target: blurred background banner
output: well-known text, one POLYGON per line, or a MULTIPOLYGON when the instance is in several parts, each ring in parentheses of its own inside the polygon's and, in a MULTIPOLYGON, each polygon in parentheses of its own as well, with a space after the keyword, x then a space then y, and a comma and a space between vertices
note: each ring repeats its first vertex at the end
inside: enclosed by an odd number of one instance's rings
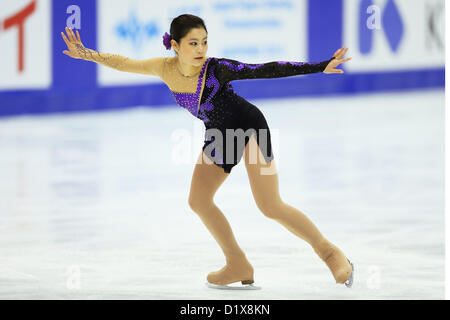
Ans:
POLYGON ((139 106, 158 107, 176 104, 164 83, 157 77, 120 72, 91 62, 72 59, 62 53, 66 46, 60 35, 66 26, 79 30, 84 46, 101 52, 121 54, 137 59, 174 55, 173 51, 167 51, 162 43, 163 33, 169 32, 171 19, 183 13, 191 13, 204 18, 210 38, 208 56, 225 57, 249 63, 276 61, 306 61, 315 62, 329 59, 340 46, 347 46, 352 60, 341 66, 346 74, 323 76, 318 74, 267 80, 238 81, 233 83, 237 92, 249 98, 273 98, 362 93, 444 87, 444 0, 298 0, 248 1, 244 0, 210 1, 191 1, 99 0, 5 0, 0 2, 0 42, 2 46, 0 64, 0 116, 125 108, 139 106))

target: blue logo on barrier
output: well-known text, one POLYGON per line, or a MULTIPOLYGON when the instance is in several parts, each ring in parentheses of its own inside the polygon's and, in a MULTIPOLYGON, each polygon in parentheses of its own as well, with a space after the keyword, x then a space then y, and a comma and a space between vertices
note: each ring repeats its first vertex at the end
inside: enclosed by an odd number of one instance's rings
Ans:
POLYGON ((130 41, 134 49, 138 51, 147 40, 151 38, 160 34, 157 24, 154 22, 144 23, 139 21, 134 11, 132 11, 126 21, 121 22, 116 26, 115 31, 118 37, 126 41, 130 41))
POLYGON ((361 0, 360 5, 360 9, 359 48, 361 53, 366 54, 372 50, 374 32, 378 31, 381 28, 376 26, 381 24, 383 32, 392 51, 396 52, 397 51, 404 34, 404 28, 402 19, 397 6, 394 0, 388 0, 380 18, 380 10, 377 5, 373 5, 372 0, 361 0))

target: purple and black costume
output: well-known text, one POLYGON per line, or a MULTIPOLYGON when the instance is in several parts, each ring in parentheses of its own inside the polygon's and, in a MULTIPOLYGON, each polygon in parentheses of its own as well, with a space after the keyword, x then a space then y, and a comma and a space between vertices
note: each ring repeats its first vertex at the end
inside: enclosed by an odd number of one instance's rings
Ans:
POLYGON ((303 74, 322 72, 333 58, 317 63, 308 63, 284 61, 277 61, 259 64, 248 64, 230 59, 209 57, 205 62, 200 73, 196 93, 186 93, 172 92, 178 104, 186 109, 192 114, 203 121, 206 129, 216 129, 220 131, 223 140, 214 135, 211 130, 206 131, 203 149, 208 157, 217 165, 224 169, 225 173, 230 173, 232 168, 240 161, 250 137, 249 135, 245 134, 245 143, 239 143, 238 138, 227 136, 226 129, 236 130, 240 129, 244 132, 256 134, 258 144, 268 164, 273 158, 269 127, 263 114, 257 107, 235 93, 230 82, 234 80, 266 78, 277 78, 293 76, 303 74), (227 151, 232 151, 228 146, 234 147, 234 153, 232 157, 227 157, 227 151), (260 134, 260 129, 265 129, 266 136, 260 134), (205 76, 205 85, 202 92, 201 87, 205 76))

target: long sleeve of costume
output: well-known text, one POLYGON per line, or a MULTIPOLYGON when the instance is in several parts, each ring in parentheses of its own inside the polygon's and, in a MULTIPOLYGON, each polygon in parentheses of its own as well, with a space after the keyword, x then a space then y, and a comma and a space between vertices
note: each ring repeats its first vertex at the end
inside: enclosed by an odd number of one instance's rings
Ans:
POLYGON ((133 59, 128 57, 117 54, 101 53, 95 50, 85 48, 83 45, 77 44, 77 50, 79 55, 83 60, 90 61, 115 69, 119 71, 143 74, 148 75, 153 75, 161 77, 163 71, 164 61, 164 57, 159 57, 142 60, 133 59))
POLYGON ((312 62, 310 63, 287 61, 276 61, 259 64, 250 64, 226 58, 219 58, 216 70, 216 76, 220 83, 226 83, 235 80, 249 79, 270 78, 277 78, 293 76, 297 75, 322 72, 333 58, 317 63, 312 62))

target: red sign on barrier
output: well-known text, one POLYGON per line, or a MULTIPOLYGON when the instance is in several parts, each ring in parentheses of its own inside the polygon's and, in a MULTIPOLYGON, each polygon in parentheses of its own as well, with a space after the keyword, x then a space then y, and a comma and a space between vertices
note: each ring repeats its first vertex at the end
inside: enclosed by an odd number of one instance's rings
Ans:
POLYGON ((25 35, 24 32, 24 25, 27 19, 35 12, 36 8, 36 0, 32 0, 31 3, 26 6, 15 13, 11 16, 7 17, 2 22, 0 19, 0 31, 5 32, 9 29, 16 27, 18 28, 18 55, 19 53, 18 62, 18 71, 21 72, 24 70, 24 39, 25 35))

